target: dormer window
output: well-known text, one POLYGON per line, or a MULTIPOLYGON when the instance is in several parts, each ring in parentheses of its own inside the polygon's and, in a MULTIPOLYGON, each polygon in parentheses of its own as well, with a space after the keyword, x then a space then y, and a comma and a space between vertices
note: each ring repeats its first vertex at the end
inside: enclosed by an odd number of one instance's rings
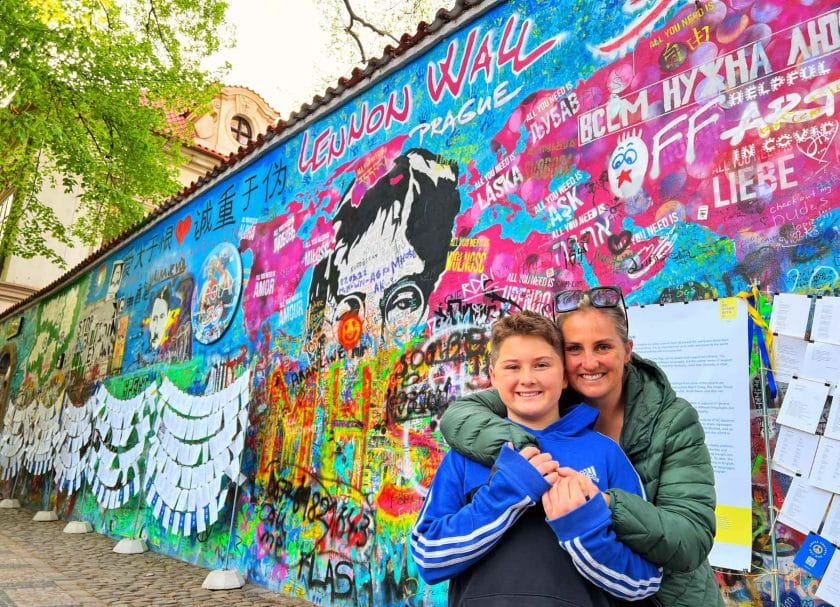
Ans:
POLYGON ((237 115, 231 119, 230 128, 233 138, 241 145, 246 145, 251 141, 252 135, 252 128, 249 122, 245 117, 237 115))

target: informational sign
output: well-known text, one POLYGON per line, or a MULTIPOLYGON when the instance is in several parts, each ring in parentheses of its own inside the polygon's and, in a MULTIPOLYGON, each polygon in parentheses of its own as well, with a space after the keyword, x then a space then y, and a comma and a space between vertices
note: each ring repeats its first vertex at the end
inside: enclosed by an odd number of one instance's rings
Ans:
POLYGON ((656 362, 665 372, 678 396, 687 400, 698 410, 714 468, 717 497, 717 533, 714 546, 709 558, 712 565, 737 570, 749 570, 751 561, 751 500, 748 374, 747 309, 743 300, 728 299, 634 307, 628 309, 630 332, 635 352, 656 362))

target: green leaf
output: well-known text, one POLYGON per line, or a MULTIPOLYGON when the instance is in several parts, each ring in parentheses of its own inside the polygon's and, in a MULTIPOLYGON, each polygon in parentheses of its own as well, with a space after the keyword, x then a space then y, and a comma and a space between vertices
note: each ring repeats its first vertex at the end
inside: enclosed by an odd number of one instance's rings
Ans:
POLYGON ((104 0, 25 0, 21 2, 0 2, 0 141, 5 152, 0 160, 0 193, 3 199, 11 192, 15 198, 1 231, 0 253, 30 257, 40 255, 63 264, 52 248, 55 242, 69 244, 74 239, 89 246, 116 237, 143 218, 143 201, 161 201, 181 190, 177 169, 182 160, 179 147, 189 139, 184 133, 174 133, 168 128, 167 111, 188 112, 187 120, 200 115, 219 88, 210 75, 200 68, 200 61, 219 48, 219 32, 224 23, 225 2, 218 0, 123 0, 118 4, 104 0), (44 192, 53 186, 75 195, 74 224, 68 227, 61 221, 62 209, 53 208, 44 192))

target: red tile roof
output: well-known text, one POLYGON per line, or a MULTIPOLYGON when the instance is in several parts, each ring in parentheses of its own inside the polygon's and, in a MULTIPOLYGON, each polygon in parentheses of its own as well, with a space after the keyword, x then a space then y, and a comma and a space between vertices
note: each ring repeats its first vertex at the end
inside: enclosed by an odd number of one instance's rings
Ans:
POLYGON ((193 125, 188 121, 189 111, 178 112, 177 110, 167 110, 166 115, 166 119, 169 131, 176 136, 182 138, 194 138, 196 135, 193 125))
POLYGON ((209 147, 193 142, 188 145, 188 147, 199 150, 207 155, 212 156, 224 162, 226 162, 229 158, 229 156, 209 147))

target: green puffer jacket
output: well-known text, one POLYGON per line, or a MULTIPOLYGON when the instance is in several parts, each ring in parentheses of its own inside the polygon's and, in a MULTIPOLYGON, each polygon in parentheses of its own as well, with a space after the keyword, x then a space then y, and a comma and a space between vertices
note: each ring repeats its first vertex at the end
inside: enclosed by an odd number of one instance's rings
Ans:
MULTIPOLYGON (((661 589, 653 598, 655 603, 664 607, 718 607, 724 604, 707 558, 712 546, 715 529, 715 502, 714 476, 703 430, 696 411, 688 402, 676 396, 666 376, 656 364, 634 354, 626 368, 624 381, 625 417, 619 443, 639 474, 649 501, 616 489, 608 490, 613 526, 619 540, 650 561, 665 568, 661 589)), ((441 431, 451 447, 473 459, 491 466, 502 446, 510 441, 518 448, 537 443, 535 438, 501 417, 507 414, 496 390, 486 390, 465 397, 450 404, 441 421, 441 431)), ((565 390, 560 407, 580 401, 579 395, 572 390, 565 390)))

